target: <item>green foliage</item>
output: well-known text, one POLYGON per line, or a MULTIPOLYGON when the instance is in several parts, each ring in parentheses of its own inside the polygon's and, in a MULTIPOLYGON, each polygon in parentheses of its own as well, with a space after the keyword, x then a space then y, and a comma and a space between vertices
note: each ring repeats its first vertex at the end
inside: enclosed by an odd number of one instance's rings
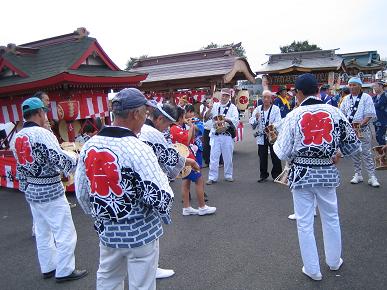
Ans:
POLYGON ((308 44, 310 43, 306 40, 307 41, 293 41, 290 45, 282 46, 280 47, 281 53, 302 52, 300 51, 310 51, 321 50, 321 48, 314 44, 308 44))

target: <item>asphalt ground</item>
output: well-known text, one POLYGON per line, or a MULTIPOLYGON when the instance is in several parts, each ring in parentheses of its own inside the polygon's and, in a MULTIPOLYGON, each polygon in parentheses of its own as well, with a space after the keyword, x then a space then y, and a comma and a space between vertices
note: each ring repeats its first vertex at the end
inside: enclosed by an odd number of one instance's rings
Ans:
MULTIPOLYGON (((205 188, 210 200, 208 204, 218 207, 214 216, 182 216, 181 192, 179 179, 172 183, 176 198, 173 210, 173 224, 164 227, 165 232, 160 241, 160 267, 175 269, 175 276, 157 282, 158 289, 199 289, 383 289, 387 288, 387 171, 377 173, 382 186, 376 189, 365 184, 351 185, 349 181, 353 173, 351 160, 344 159, 339 165, 342 181, 338 194, 342 232, 344 266, 337 272, 331 272, 325 264, 320 219, 316 218, 315 229, 323 280, 318 282, 311 280, 301 273, 302 264, 297 238, 296 223, 286 218, 293 210, 292 198, 288 188, 270 181, 262 184, 257 183, 258 175, 258 162, 257 149, 253 139, 251 130, 246 126, 244 141, 236 145, 234 160, 235 183, 220 182, 205 188)), ((41 279, 34 238, 31 237, 31 213, 22 193, 12 190, 0 188, 0 247, 1 251, 0 270, 0 290, 15 289, 95 289, 99 255, 98 238, 92 227, 92 220, 84 214, 79 206, 72 209, 73 217, 78 236, 76 252, 76 263, 78 268, 86 268, 90 274, 81 280, 58 284, 53 279, 45 280, 41 279)), ((76 202, 74 195, 69 194, 68 199, 72 202, 76 202)), ((195 193, 191 204, 197 206, 195 193)), ((204 175, 206 178, 208 169, 204 169, 204 175)))

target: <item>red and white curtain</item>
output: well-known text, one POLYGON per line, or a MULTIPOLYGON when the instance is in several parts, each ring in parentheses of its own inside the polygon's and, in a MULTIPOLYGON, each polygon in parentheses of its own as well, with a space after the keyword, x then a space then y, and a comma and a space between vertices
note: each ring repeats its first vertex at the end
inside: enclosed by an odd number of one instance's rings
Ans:
MULTIPOLYGON (((191 90, 189 91, 180 91, 174 92, 173 91, 172 96, 176 104, 180 103, 179 102, 179 99, 185 96, 186 97, 188 102, 192 104, 195 102, 197 102, 201 103, 204 99, 205 95, 207 95, 209 91, 203 90, 191 90)), ((159 103, 161 103, 170 96, 170 93, 164 92, 152 92, 148 94, 146 94, 146 95, 148 99, 152 99, 159 103)))
MULTIPOLYGON (((108 95, 102 91, 81 91, 72 94, 58 93, 48 93, 50 100, 50 112, 48 112, 48 118, 58 120, 57 103, 61 101, 72 100, 77 100, 79 103, 79 111, 76 119, 83 119, 109 116, 108 101, 108 95)), ((0 98, 0 123, 16 122, 23 120, 21 105, 24 100, 30 96, 23 96, 25 97, 0 98)))

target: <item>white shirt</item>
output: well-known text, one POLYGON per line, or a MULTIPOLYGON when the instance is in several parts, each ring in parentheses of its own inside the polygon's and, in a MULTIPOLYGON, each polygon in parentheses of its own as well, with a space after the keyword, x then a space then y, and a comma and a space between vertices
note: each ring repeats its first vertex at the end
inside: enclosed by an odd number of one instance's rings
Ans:
MULTIPOLYGON (((264 130, 268 115, 269 109, 265 111, 263 109, 263 105, 260 105, 253 111, 252 116, 249 120, 249 123, 258 130, 256 130, 260 135, 256 137, 256 143, 259 145, 264 145, 264 130), (255 116, 258 111, 261 115, 264 114, 264 122, 262 123, 261 117, 257 120, 255 116)), ((280 126, 281 122, 281 116, 279 107, 273 104, 269 118, 269 124, 273 124, 275 126, 277 130, 280 126)))
MULTIPOLYGON (((358 108, 353 118, 353 122, 361 122, 367 117, 376 118, 376 113, 373 101, 371 96, 366 93, 363 92, 362 96, 359 103, 358 108)), ((348 96, 345 96, 341 104, 340 109, 348 119, 351 114, 351 109, 354 105, 356 101, 357 97, 352 97, 352 101, 351 99, 351 95, 346 95, 348 96)))

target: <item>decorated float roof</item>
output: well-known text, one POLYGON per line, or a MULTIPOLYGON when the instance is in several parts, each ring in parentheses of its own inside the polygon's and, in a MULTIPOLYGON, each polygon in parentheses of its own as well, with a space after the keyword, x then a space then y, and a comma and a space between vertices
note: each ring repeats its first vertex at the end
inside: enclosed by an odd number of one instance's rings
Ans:
POLYGON ((229 46, 221 48, 200 50, 196 51, 173 54, 151 57, 140 59, 136 62, 131 70, 132 72, 147 73, 149 77, 141 84, 145 87, 152 87, 153 84, 162 83, 173 86, 178 86, 179 81, 183 84, 192 82, 198 84, 200 79, 204 82, 211 80, 220 80, 227 84, 233 80, 246 79, 255 82, 254 75, 246 58, 238 57, 235 53, 234 48, 242 44, 238 44, 235 46, 229 46))
POLYGON ((343 58, 335 53, 335 48, 330 50, 322 50, 288 53, 272 54, 268 54, 269 60, 265 63, 262 66, 256 74, 262 74, 279 73, 279 74, 297 71, 304 72, 318 71, 331 70, 335 71, 341 69, 343 64, 343 58))

